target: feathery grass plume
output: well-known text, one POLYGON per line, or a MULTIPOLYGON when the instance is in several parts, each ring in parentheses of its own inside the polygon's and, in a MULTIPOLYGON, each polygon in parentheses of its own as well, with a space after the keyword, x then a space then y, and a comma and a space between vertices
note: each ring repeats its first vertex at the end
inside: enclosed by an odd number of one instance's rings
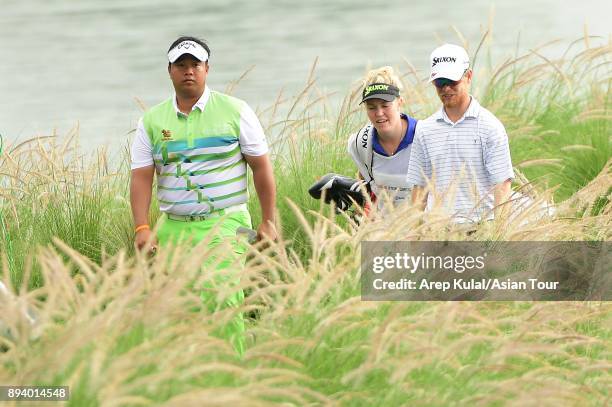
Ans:
MULTIPOLYGON (((99 262, 104 252, 115 253, 121 248, 128 246, 131 240, 129 206, 125 198, 127 191, 125 160, 115 171, 111 170, 104 150, 98 150, 90 157, 85 157, 79 152, 77 142, 77 129, 73 129, 61 146, 56 137, 38 137, 8 148, 0 159, 2 167, 0 186, 9 193, 2 205, 2 227, 1 253, 8 258, 12 278, 19 285, 20 272, 24 267, 24 256, 37 246, 49 244, 53 237, 58 237, 85 255, 99 262)), ((39 284, 37 273, 33 273, 32 285, 39 284)))
MULTIPOLYGON (((263 123, 271 140, 271 152, 277 184, 279 211, 283 220, 282 225, 284 234, 292 243, 294 250, 305 258, 309 256, 308 240, 294 218, 290 216, 291 210, 284 197, 291 197, 292 201, 303 209, 318 210, 319 203, 311 199, 307 192, 308 188, 320 177, 332 169, 345 173, 354 173, 355 170, 346 152, 346 139, 351 131, 356 131, 358 125, 355 121, 358 91, 353 90, 344 99, 337 114, 328 105, 329 97, 317 88, 315 78, 316 60, 311 69, 305 86, 296 97, 289 101, 288 106, 282 106, 280 97, 271 110, 287 112, 284 119, 270 123, 263 123)), ((260 213, 256 200, 251 200, 249 206, 255 224, 260 220, 260 213)), ((250 185, 251 196, 255 195, 253 186, 250 185)))
POLYGON ((610 139, 610 101, 610 83, 612 46, 608 43, 597 45, 591 43, 589 38, 582 38, 570 44, 561 58, 548 58, 543 55, 545 47, 540 47, 528 53, 507 61, 495 70, 482 98, 484 104, 500 118, 508 130, 513 158, 517 162, 529 163, 532 168, 525 168, 525 175, 541 184, 546 183, 550 186, 560 185, 555 192, 556 200, 565 200, 574 192, 584 186, 599 173, 612 153, 612 143, 610 139), (536 160, 557 160, 562 167, 559 172, 544 168, 550 162, 536 160), (574 49, 583 42, 591 47, 582 51, 574 49), (567 149, 568 145, 583 145, 582 149, 567 149), (536 143, 529 139, 534 133, 540 135, 536 143))
MULTIPOLYGON (((319 368, 313 367, 317 377, 331 378, 323 369, 344 373, 337 387, 344 389, 343 400, 364 401, 363 394, 373 390, 366 383, 371 382, 386 390, 373 399, 378 401, 411 396, 423 403, 446 403, 461 397, 488 400, 489 392, 481 390, 484 381, 487 388, 494 387, 501 376, 518 380, 526 372, 546 368, 551 363, 564 365, 547 378, 561 386, 573 386, 581 375, 586 374, 593 379, 589 395, 576 396, 578 401, 588 403, 605 398, 605 365, 589 372, 580 349, 587 349, 605 359, 606 336, 604 327, 610 310, 609 304, 545 303, 539 305, 531 303, 398 303, 392 304, 359 302, 358 287, 350 282, 359 268, 359 256, 339 257, 333 248, 338 238, 329 237, 318 243, 328 249, 330 255, 313 257, 302 276, 284 283, 279 289, 285 300, 275 302, 274 312, 262 314, 258 326, 258 344, 268 338, 288 343, 299 334, 302 341, 295 344, 291 354, 306 367, 314 361, 319 368), (597 332, 577 333, 573 324, 581 325, 580 315, 586 315, 597 332), (329 291, 325 298, 321 298, 311 284, 322 284, 329 291), (586 368, 575 376, 572 369, 576 361, 586 368), (335 297, 334 291, 338 289, 355 295, 335 297), (332 359, 336 362, 332 365, 323 361, 332 359), (559 346, 560 340, 568 346, 559 346)), ((376 240, 401 240, 407 232, 399 230, 392 234, 385 219, 379 219, 364 224, 365 236, 342 235, 345 243, 357 247, 361 239, 376 240)), ((518 233, 524 226, 507 233, 514 238, 530 240, 534 237, 518 233)), ((421 236, 425 240, 435 237, 448 237, 449 232, 445 230, 421 236)), ((549 400, 567 399, 566 394, 558 394, 549 400)), ((573 228, 574 238, 580 236, 582 228, 573 228)), ((285 268, 292 277, 296 273, 285 263, 285 268)), ((389 219, 406 219, 400 215, 394 214, 389 219)), ((548 400, 547 395, 542 393, 539 400, 548 400)))
MULTIPOLYGON (((218 310, 211 315, 201 308, 197 291, 211 275, 198 267, 211 255, 204 242, 193 250, 180 246, 160 251, 153 260, 140 255, 129 259, 123 251, 97 264, 59 241, 39 254, 43 286, 32 291, 22 290, 14 296, 36 310, 38 336, 24 335, 18 341, 7 339, 9 345, 0 356, 0 378, 3 382, 63 384, 72 386, 73 404, 117 404, 163 402, 196 404, 200 397, 210 396, 212 401, 236 400, 249 404, 276 402, 309 403, 397 403, 410 398, 422 403, 446 403, 455 400, 469 400, 486 405, 499 392, 507 399, 520 399, 524 385, 539 401, 569 401, 567 392, 540 392, 532 380, 569 389, 578 386, 589 390, 572 396, 580 404, 598 403, 606 398, 607 325, 612 314, 608 303, 481 303, 361 302, 359 286, 359 248, 361 240, 402 240, 416 237, 425 240, 459 237, 447 221, 419 230, 422 219, 434 214, 417 214, 408 204, 388 214, 376 214, 353 233, 338 226, 330 215, 317 214, 311 224, 294 205, 294 211, 309 232, 313 255, 305 263, 281 242, 263 251, 254 250, 242 271, 242 284, 250 293, 242 310, 259 309, 259 316, 247 324, 251 345, 241 361, 228 343, 214 336, 216 327, 238 310, 218 310), (404 228, 390 227, 401 218, 404 228)), ((526 226, 517 221, 502 238, 531 240, 532 236, 519 232, 543 226, 580 240, 586 220, 559 220, 563 227, 553 228, 544 219, 526 226), (575 221, 580 227, 568 228, 575 221)), ((22 318, 0 300, 0 316, 22 318)), ((485 229, 480 236, 490 238, 485 229)))
POLYGON ((561 209, 567 213, 577 213, 585 217, 594 216, 594 219, 601 220, 600 228, 596 228, 605 234, 601 240, 610 240, 610 225, 611 221, 610 216, 612 212, 612 206, 610 203, 612 200, 612 157, 606 164, 600 173, 583 188, 562 204, 561 209))
MULTIPOLYGON (((29 302, 36 311, 36 328, 41 331, 39 336, 5 340, 9 345, 0 355, 0 381, 20 384, 43 383, 62 383, 71 387, 71 404, 76 405, 90 404, 117 405, 163 401, 195 400, 209 390, 218 393, 212 400, 235 399, 247 404, 251 399, 262 404, 267 400, 279 399, 302 404, 316 401, 325 402, 327 396, 303 386, 311 379, 294 369, 297 363, 275 351, 250 353, 242 364, 228 342, 216 338, 215 332, 236 310, 220 309, 211 314, 201 308, 198 290, 212 277, 218 282, 219 275, 198 267, 213 255, 204 242, 192 250, 181 247, 162 249, 153 261, 140 255, 128 260, 122 252, 98 265, 59 241, 55 243, 61 252, 51 248, 44 249, 38 257, 44 285, 33 291, 27 299, 22 292, 16 299, 29 302), (35 296, 45 300, 36 302, 31 300, 35 296), (280 361, 286 368, 277 366, 280 361)), ((2 319, 9 318, 8 325, 15 326, 12 319, 22 317, 3 301, 0 305, 2 319)), ((220 295, 229 288, 217 285, 220 295)))

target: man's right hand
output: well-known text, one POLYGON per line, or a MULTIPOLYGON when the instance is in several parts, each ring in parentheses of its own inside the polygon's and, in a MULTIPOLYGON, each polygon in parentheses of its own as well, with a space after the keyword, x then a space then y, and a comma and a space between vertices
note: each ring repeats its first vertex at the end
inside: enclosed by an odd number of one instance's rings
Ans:
POLYGON ((274 242, 278 239, 278 235, 275 226, 273 222, 269 220, 265 221, 262 221, 257 230, 257 240, 260 241, 266 237, 274 242))
POLYGON ((137 250, 143 250, 150 240, 149 250, 157 246, 157 238, 151 236, 151 231, 148 225, 148 214, 150 205, 152 189, 152 185, 154 177, 154 165, 134 169, 131 171, 130 190, 130 200, 134 224, 137 228, 134 240, 137 250))
POLYGON ((145 229, 137 232, 135 238, 135 245, 138 250, 148 249, 149 252, 154 253, 157 249, 158 242, 156 237, 153 235, 152 237, 152 231, 149 229, 145 229))

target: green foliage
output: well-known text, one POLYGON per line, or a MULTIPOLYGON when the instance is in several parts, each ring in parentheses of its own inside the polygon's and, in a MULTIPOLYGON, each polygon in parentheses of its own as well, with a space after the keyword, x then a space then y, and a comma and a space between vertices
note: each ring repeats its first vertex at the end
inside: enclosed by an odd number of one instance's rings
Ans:
POLYGON ((53 238, 58 238, 89 258, 100 263, 104 254, 115 254, 118 250, 131 246, 132 230, 126 179, 125 160, 119 167, 117 173, 111 173, 106 165, 94 157, 89 164, 85 164, 85 159, 76 155, 59 156, 59 149, 53 140, 33 139, 7 153, 11 158, 3 161, 4 166, 13 172, 12 177, 1 180, 0 185, 13 193, 2 209, 0 251, 9 265, 9 272, 15 285, 22 285, 22 274, 25 269, 30 269, 32 279, 28 282, 33 288, 40 285, 39 267, 34 259, 39 246, 53 245, 53 238))

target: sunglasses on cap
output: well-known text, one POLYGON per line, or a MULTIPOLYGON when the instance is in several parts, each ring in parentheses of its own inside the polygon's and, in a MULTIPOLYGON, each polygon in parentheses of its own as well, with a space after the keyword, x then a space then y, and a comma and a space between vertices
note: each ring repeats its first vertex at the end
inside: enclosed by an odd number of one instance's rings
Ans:
POLYGON ((435 87, 440 88, 444 88, 442 87, 449 86, 454 87, 458 85, 463 78, 465 74, 468 70, 466 69, 459 80, 455 81, 452 80, 447 78, 438 78, 433 81, 435 87))

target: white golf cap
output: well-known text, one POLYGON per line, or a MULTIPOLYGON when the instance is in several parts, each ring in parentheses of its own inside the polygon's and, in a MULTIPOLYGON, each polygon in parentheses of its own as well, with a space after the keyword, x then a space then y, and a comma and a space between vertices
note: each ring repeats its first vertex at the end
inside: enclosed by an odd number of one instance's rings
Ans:
POLYGON ((197 59, 203 62, 208 60, 209 55, 205 48, 196 42, 190 40, 186 40, 181 42, 171 49, 168 53, 168 59, 170 63, 173 63, 184 54, 189 54, 193 56, 197 59))
POLYGON ((457 45, 451 44, 444 44, 433 51, 430 56, 431 72, 429 82, 439 78, 446 78, 454 81, 458 81, 469 67, 469 57, 465 49, 457 45))

